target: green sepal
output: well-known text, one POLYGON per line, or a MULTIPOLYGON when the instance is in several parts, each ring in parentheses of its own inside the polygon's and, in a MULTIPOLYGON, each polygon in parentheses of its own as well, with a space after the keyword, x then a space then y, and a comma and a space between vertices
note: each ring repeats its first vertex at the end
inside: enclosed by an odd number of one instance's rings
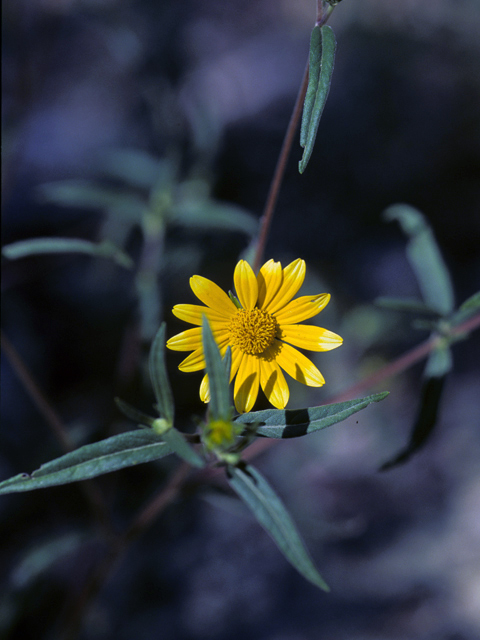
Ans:
POLYGON ((205 466, 205 462, 197 453, 186 441, 182 433, 173 427, 171 427, 162 433, 161 437, 170 448, 176 454, 185 461, 194 467, 201 468, 205 466))
POLYGON ((154 339, 150 350, 149 359, 149 370, 152 385, 157 402, 156 407, 159 412, 161 417, 165 418, 171 426, 174 421, 174 407, 173 398, 167 372, 165 360, 166 324, 164 321, 160 327, 154 339))
POLYGON ((231 365, 231 353, 229 347, 223 360, 214 337, 207 318, 203 315, 202 324, 202 336, 203 346, 210 389, 210 395, 209 412, 211 420, 223 420, 227 421, 231 419, 232 413, 230 398, 229 380, 231 365))
POLYGON ((333 72, 336 47, 336 42, 333 30, 327 25, 313 27, 310 43, 309 74, 308 85, 303 108, 300 137, 300 144, 304 151, 299 164, 299 173, 303 173, 312 154, 319 124, 329 92, 333 72))
POLYGON ((170 448, 159 436, 149 429, 142 429, 114 436, 96 443, 86 445, 45 464, 31 474, 21 474, 0 483, 0 494, 26 491, 69 483, 92 478, 121 469, 162 458, 173 452, 170 448))
POLYGON ((99 243, 95 243, 83 239, 50 237, 28 239, 5 245, 2 249, 2 255, 8 259, 13 260, 38 255, 68 253, 78 253, 90 255, 96 257, 100 257, 112 259, 120 266, 130 269, 134 266, 133 260, 124 252, 108 240, 99 243))
POLYGON ((335 424, 344 420, 353 414, 363 409, 373 402, 379 402, 388 396, 389 392, 383 392, 362 398, 333 404, 294 410, 282 410, 270 409, 247 413, 237 416, 234 420, 238 423, 248 424, 257 423, 256 435, 274 438, 287 438, 304 436, 335 424))
POLYGON ((230 299, 235 305, 237 308, 241 309, 242 307, 238 299, 233 293, 230 289, 228 292, 228 295, 230 299))
POLYGON ((290 515, 278 496, 263 477, 253 466, 243 464, 236 466, 227 466, 227 476, 230 484, 234 490, 250 509, 260 524, 270 535, 280 550, 297 571, 312 583, 325 591, 329 591, 329 588, 315 567, 290 515))
POLYGON ((425 218, 417 209, 405 204, 396 204, 386 209, 383 214, 386 220, 397 220, 405 234, 409 237, 407 248, 407 257, 415 273, 424 301, 428 307, 433 309, 443 316, 450 314, 454 308, 454 297, 453 288, 449 272, 446 266, 432 231, 425 218))

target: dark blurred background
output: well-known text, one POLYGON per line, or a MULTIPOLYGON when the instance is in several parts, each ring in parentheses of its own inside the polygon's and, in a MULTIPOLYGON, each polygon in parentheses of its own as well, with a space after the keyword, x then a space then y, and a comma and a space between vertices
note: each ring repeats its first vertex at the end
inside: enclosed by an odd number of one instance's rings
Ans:
MULTIPOLYGON (((237 256, 247 249, 250 234, 183 222, 168 213, 152 247, 159 255, 152 292, 141 298, 149 224, 123 218, 116 206, 76 206, 45 198, 44 184, 68 179, 107 189, 120 186, 105 169, 105 158, 135 157, 158 164, 163 176, 155 192, 129 177, 120 188, 139 200, 165 199, 162 211, 175 211, 174 202, 194 204, 200 199, 259 217, 306 62, 315 12, 314 0, 162 0, 6 0, 3 9, 3 244, 41 236, 112 239, 134 259, 135 269, 126 270, 106 259, 75 255, 38 256, 3 262, 2 328, 63 420, 73 443, 82 444, 133 428, 115 409, 115 395, 147 411, 154 398, 143 373, 152 325, 165 318, 170 336, 182 328, 169 312, 174 303, 193 302, 188 276, 202 273, 228 290, 237 256)), ((407 442, 419 400, 422 364, 372 390, 391 390, 389 398, 325 432, 275 446, 255 462, 287 503, 332 593, 325 595, 296 575, 264 533, 217 480, 210 486, 192 481, 170 507, 131 548, 84 617, 79 639, 253 640, 476 640, 480 635, 480 466, 479 337, 475 335, 454 347, 454 369, 447 380, 438 424, 428 445, 405 465, 381 474, 377 469, 407 442)), ((315 359, 328 382, 320 391, 293 385, 290 408, 323 403, 429 336, 412 328, 408 318, 372 306, 376 296, 419 296, 418 287, 405 255, 405 239, 396 225, 382 222, 383 208, 404 201, 425 212, 452 275, 458 305, 477 290, 480 279, 480 3, 476 0, 408 2, 343 0, 330 20, 339 41, 333 83, 310 164, 302 177, 297 169, 301 149, 295 142, 265 255, 286 263, 300 256, 308 262, 304 293, 331 292, 333 300, 318 322, 345 337, 342 348, 315 359)), ((13 639, 62 638, 66 619, 88 575, 105 550, 82 490, 73 485, 1 498, 0 636, 13 639)), ((0 478, 32 470, 63 452, 2 350, 0 478)), ((115 528, 121 531, 175 469, 174 459, 101 477, 97 483, 108 505, 115 528)), ((204 409, 198 397, 199 376, 178 373, 179 353, 167 356, 181 426, 190 430, 204 409)))

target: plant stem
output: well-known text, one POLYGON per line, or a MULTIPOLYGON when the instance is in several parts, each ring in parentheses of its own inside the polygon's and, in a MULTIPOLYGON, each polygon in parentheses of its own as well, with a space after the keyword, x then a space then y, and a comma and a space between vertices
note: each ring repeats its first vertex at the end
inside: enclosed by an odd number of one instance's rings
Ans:
POLYGON ((135 518, 133 522, 124 533, 109 543, 105 555, 94 567, 84 585, 80 595, 76 595, 74 600, 67 608, 60 636, 64 640, 75 640, 81 631, 82 622, 88 610, 112 574, 119 565, 132 544, 166 508, 179 494, 191 469, 187 463, 183 462, 178 468, 166 486, 161 489, 146 505, 135 518))
MULTIPOLYGON (((8 359, 12 368, 32 401, 39 412, 43 416, 65 453, 71 452, 74 448, 63 422, 40 389, 32 374, 15 348, 5 334, 1 330, 1 347, 8 359)), ((108 515, 109 511, 101 493, 92 480, 81 483, 79 488, 84 494, 96 519, 108 538, 112 535, 113 529, 108 515)))
MULTIPOLYGON (((253 271, 258 272, 262 260, 278 197, 283 180, 294 137, 299 124, 308 83, 308 75, 309 61, 308 59, 292 114, 287 128, 281 150, 270 186, 260 225, 259 237, 256 246, 253 264, 253 271)), ((324 13, 322 7, 322 2, 319 0, 317 7, 318 8, 316 25, 320 26, 326 23, 334 8, 330 5, 324 13)))
POLYGON ((292 145, 294 137, 300 118, 308 83, 308 61, 307 63, 295 104, 286 132, 270 187, 261 221, 260 231, 255 253, 253 268, 256 273, 259 270, 263 255, 274 212, 292 145))

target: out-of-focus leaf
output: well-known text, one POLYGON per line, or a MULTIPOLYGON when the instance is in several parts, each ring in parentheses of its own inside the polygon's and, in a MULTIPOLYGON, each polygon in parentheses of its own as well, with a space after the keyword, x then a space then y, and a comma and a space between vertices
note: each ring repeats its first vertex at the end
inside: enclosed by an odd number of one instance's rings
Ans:
POLYGON ((242 414, 235 418, 236 423, 261 425, 256 430, 257 435, 273 438, 284 438, 297 437, 309 434, 342 421, 371 404, 383 400, 390 392, 383 392, 363 398, 334 404, 295 410, 282 410, 270 409, 242 414))
POLYGON ((300 144, 304 151, 299 164, 299 173, 303 173, 312 154, 319 124, 329 92, 333 71, 336 47, 336 42, 333 30, 327 24, 321 27, 315 26, 312 31, 310 43, 309 80, 303 109, 300 138, 300 144))
POLYGON ((26 491, 74 482, 91 478, 124 468, 159 459, 173 452, 163 440, 150 429, 143 429, 114 436, 99 442, 81 447, 78 449, 45 464, 31 474, 21 474, 0 483, 0 494, 26 491))
POLYGON ((431 352, 425 370, 425 377, 422 387, 420 403, 415 423, 407 446, 391 459, 382 465, 380 470, 387 470, 407 461, 414 454, 425 445, 432 434, 437 421, 437 417, 445 379, 452 366, 451 352, 447 345, 442 345, 431 352))
POLYGON ((29 549, 12 571, 11 578, 11 584, 14 589, 23 589, 40 576, 54 564, 63 557, 77 550, 86 541, 86 536, 76 533, 68 533, 53 537, 34 546, 33 548, 29 549))
POLYGON ((427 361, 424 374, 426 378, 433 377, 441 378, 446 375, 451 370, 453 365, 451 350, 446 343, 437 347, 431 352, 427 361))
POLYGON ((288 512, 280 499, 267 482, 256 469, 249 465, 235 467, 229 466, 227 475, 231 486, 251 510, 260 524, 270 535, 289 562, 308 580, 325 591, 330 591, 328 586, 318 572, 288 512))
POLYGON ((99 158, 97 164, 102 173, 109 176, 123 181, 132 186, 146 189, 150 189, 162 182, 170 182, 173 178, 173 168, 171 164, 164 160, 154 157, 143 151, 135 149, 114 149, 103 153, 99 158))
POLYGON ((205 315, 202 320, 202 338, 206 364, 206 368, 209 379, 210 393, 209 411, 211 420, 219 420, 230 421, 232 412, 230 399, 229 380, 231 364, 231 356, 229 353, 223 360, 209 324, 208 320, 205 315))
POLYGON ((171 450, 188 463, 193 466, 199 468, 205 466, 205 462, 197 453, 186 441, 183 435, 173 427, 162 433, 162 437, 171 450))
POLYGON ((42 184, 38 189, 40 200, 62 206, 98 210, 107 210, 113 212, 122 219, 135 222, 141 219, 146 207, 146 202, 141 197, 122 189, 115 189, 99 186, 85 180, 66 180, 42 184))
POLYGON ((117 406, 123 414, 133 421, 139 424, 139 426, 144 426, 151 427, 155 420, 156 419, 138 410, 134 407, 116 396, 115 401, 117 406))
POLYGON ((452 316, 451 321, 451 325, 457 325, 467 320, 471 317, 477 314, 480 310, 480 292, 477 292, 465 301, 460 307, 456 313, 452 316))
POLYGON ((20 241, 6 245, 2 249, 2 254, 8 259, 18 259, 35 255, 66 253, 79 253, 88 254, 97 257, 101 257, 113 259, 118 264, 126 268, 132 268, 134 264, 130 256, 108 241, 104 241, 97 244, 87 240, 71 238, 46 237, 44 238, 34 238, 20 241))
POLYGON ((165 358, 166 324, 162 323, 151 346, 149 358, 149 366, 150 376, 156 399, 158 410, 161 416, 167 420, 171 426, 174 421, 174 404, 166 367, 165 358))
POLYGON ((190 228, 195 227, 199 229, 207 229, 223 231, 239 231, 253 237, 258 231, 258 219, 239 208, 232 205, 218 204, 210 200, 198 201, 182 202, 172 207, 171 218, 171 222, 177 224, 190 228))
POLYGON ((374 300, 375 305, 388 309, 396 311, 421 314, 426 315, 434 315, 438 317, 438 311, 421 302, 414 299, 406 299, 396 298, 380 297, 374 300))
POLYGON ((386 220, 398 220, 403 231, 410 238, 407 247, 407 256, 416 276, 426 305, 435 310, 441 315, 450 314, 454 308, 454 295, 450 275, 437 244, 432 231, 423 215, 411 206, 404 204, 398 204, 385 209, 384 216, 386 220))

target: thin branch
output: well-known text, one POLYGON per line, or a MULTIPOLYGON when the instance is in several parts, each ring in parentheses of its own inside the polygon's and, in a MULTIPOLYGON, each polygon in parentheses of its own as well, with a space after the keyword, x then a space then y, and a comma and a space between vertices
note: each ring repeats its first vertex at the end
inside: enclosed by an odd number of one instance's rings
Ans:
MULTIPOLYGON (((308 75, 309 61, 308 59, 292 114, 287 128, 282 146, 270 187, 265 206, 261 220, 259 235, 256 247, 253 268, 256 273, 259 270, 266 244, 280 190, 283 180, 287 163, 296 131, 300 120, 301 115, 308 84, 308 75)), ((316 26, 320 26, 326 23, 332 12, 335 7, 329 6, 325 12, 321 12, 317 14, 316 26)), ((323 3, 319 2, 319 6, 323 3)))
MULTIPOLYGON (((353 385, 343 392, 328 400, 328 404, 332 404, 345 401, 356 397, 392 377, 408 369, 425 358, 437 345, 443 337, 436 335, 431 337, 419 345, 402 355, 397 359, 381 368, 357 384, 353 385)), ((244 458, 249 460, 259 455, 278 442, 278 440, 263 438, 259 438, 251 445, 245 453, 244 458)), ((480 327, 480 313, 459 325, 450 329, 449 335, 455 338, 471 332, 480 327)))
POLYGON ((261 221, 261 226, 257 243, 256 248, 253 268, 256 273, 260 267, 260 263, 262 259, 275 208, 283 179, 288 159, 291 149, 295 133, 297 129, 308 84, 308 61, 307 63, 295 104, 286 132, 270 187, 261 221))
POLYGON ((161 489, 141 510, 131 525, 124 533, 115 540, 111 541, 103 558, 93 569, 85 583, 80 594, 75 596, 75 600, 67 607, 61 631, 59 635, 63 640, 75 640, 81 631, 82 623, 88 610, 106 583, 123 559, 132 544, 175 499, 180 492, 188 475, 192 469, 187 463, 183 462, 178 468, 166 486, 161 489))
MULTIPOLYGON (((1 347, 8 359, 15 373, 39 412, 44 418, 65 453, 71 452, 74 448, 63 422, 46 398, 35 381, 32 374, 15 348, 5 334, 1 330, 1 347)), ((108 516, 108 509, 98 487, 91 481, 87 481, 80 484, 80 489, 84 494, 96 518, 107 537, 111 537, 113 529, 108 516)))

